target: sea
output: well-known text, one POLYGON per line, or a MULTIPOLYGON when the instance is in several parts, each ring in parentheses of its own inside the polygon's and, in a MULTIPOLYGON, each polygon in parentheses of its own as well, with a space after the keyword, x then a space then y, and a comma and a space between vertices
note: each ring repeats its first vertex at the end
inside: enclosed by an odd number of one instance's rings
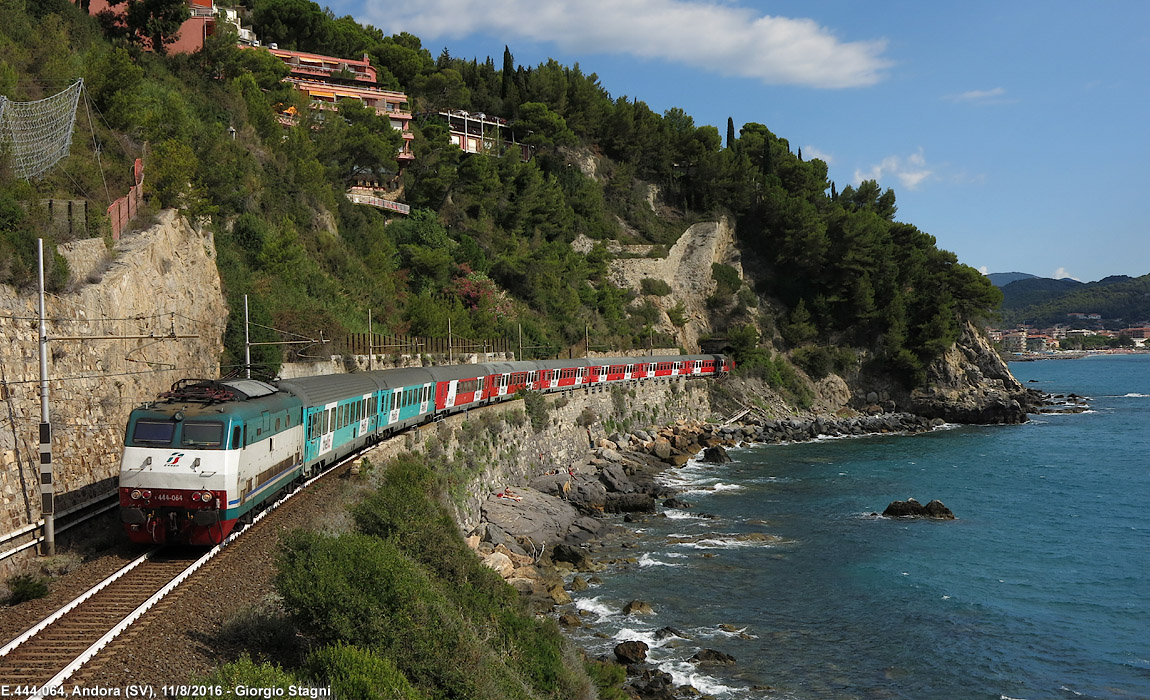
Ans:
POLYGON ((1150 698, 1150 355, 1128 355, 1013 363, 1010 370, 1026 385, 1051 394, 1088 396, 1089 411, 1073 414, 1037 415, 1017 426, 946 426, 925 434, 877 436, 730 449, 733 462, 717 466, 692 462, 663 476, 692 507, 666 510, 632 525, 634 534, 598 555, 619 559, 573 602, 587 625, 571 632, 592 655, 610 656, 617 643, 636 639, 649 644, 648 661, 682 684, 717 698, 790 698, 1059 700, 1150 698), (878 518, 890 501, 939 499, 957 515, 953 522, 878 518), (705 647, 734 657, 734 664, 700 666, 688 660, 705 647), (632 599, 650 603, 654 615, 623 615, 621 609, 632 599))

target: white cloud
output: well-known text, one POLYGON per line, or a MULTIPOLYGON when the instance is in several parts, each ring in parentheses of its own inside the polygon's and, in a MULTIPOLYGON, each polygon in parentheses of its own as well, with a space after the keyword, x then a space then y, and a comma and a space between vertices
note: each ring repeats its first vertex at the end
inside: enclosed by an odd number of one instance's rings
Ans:
POLYGON ((580 0, 507 0, 493 4, 476 0, 423 0, 409 3, 364 2, 361 19, 389 32, 409 31, 428 41, 487 33, 513 44, 515 39, 553 43, 570 52, 625 53, 641 58, 671 61, 724 75, 747 77, 769 84, 784 84, 823 88, 842 88, 876 84, 892 62, 882 57, 887 45, 886 39, 845 42, 811 19, 778 17, 759 13, 754 9, 716 3, 712 0, 580 0))
POLYGON ((980 273, 984 275, 988 275, 989 273, 989 268, 986 266, 980 266, 978 269, 980 273))
POLYGON ((1059 267, 1053 274, 1053 278, 1058 279, 1062 279, 1067 278, 1079 281, 1078 278, 1074 277, 1068 273, 1066 267, 1059 267))
POLYGON ((972 90, 957 94, 947 96, 947 99, 953 102, 997 103, 1005 101, 1004 98, 1006 94, 1006 90, 1000 86, 989 90, 972 90))
POLYGON ((904 158, 897 156, 888 156, 868 171, 856 170, 854 174, 854 180, 856 184, 866 180, 882 181, 885 176, 892 176, 898 179, 904 188, 915 190, 935 172, 927 165, 921 146, 918 151, 904 158))
POLYGON ((824 152, 813 146, 802 146, 802 150, 804 159, 809 160, 817 159, 822 160, 828 165, 832 165, 834 162, 833 156, 824 152))

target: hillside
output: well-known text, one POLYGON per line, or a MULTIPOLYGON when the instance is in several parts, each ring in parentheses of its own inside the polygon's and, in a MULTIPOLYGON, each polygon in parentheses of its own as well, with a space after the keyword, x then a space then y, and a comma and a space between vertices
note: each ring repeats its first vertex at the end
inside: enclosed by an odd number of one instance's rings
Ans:
POLYGON ((990 273, 985 276, 997 287, 1002 288, 1011 283, 1019 280, 1032 279, 1038 276, 1027 273, 1017 272, 1009 272, 1007 273, 990 273))
POLYGON ((1150 320, 1150 274, 1136 278, 1125 276, 1110 276, 1094 282, 1084 283, 1067 279, 1056 280, 1043 278, 1019 280, 1003 287, 1003 321, 1009 324, 1025 322, 1045 326, 1061 323, 1073 323, 1069 313, 1096 313, 1101 316, 1103 325, 1108 328, 1119 328, 1134 325, 1143 325, 1150 320))

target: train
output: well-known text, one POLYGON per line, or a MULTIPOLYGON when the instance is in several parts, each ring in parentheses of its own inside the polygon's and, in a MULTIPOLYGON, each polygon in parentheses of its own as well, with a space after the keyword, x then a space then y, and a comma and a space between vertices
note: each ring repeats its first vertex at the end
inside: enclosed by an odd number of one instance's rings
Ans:
POLYGON ((392 369, 268 381, 252 379, 182 379, 155 400, 133 409, 128 418, 119 475, 119 509, 121 523, 131 542, 154 544, 214 545, 245 524, 286 489, 292 489, 340 460, 407 428, 462 411, 514 398, 519 391, 562 392, 679 377, 717 377, 733 370, 733 362, 724 355, 681 355, 675 356, 518 361, 392 369))

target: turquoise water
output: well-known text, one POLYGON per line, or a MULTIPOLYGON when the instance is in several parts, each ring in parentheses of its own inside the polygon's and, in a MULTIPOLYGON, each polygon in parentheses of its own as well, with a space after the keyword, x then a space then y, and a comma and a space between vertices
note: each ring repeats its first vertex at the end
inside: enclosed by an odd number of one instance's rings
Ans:
POLYGON ((640 638, 652 646, 650 659, 681 682, 724 698, 1150 698, 1150 462, 1150 356, 1120 356, 1013 364, 1012 370, 1022 382, 1051 393, 1078 393, 1091 397, 1090 413, 1040 416, 1021 426, 956 427, 916 436, 887 436, 734 450, 732 465, 690 465, 667 476, 696 507, 641 523, 637 548, 620 550, 638 563, 617 566, 575 602, 593 623, 580 640, 597 653, 608 653, 617 641, 640 638), (870 516, 894 499, 942 500, 959 518, 952 522, 897 521, 870 516), (685 661, 702 646, 734 655, 737 665, 702 671, 685 661), (636 597, 652 603, 655 616, 626 618, 617 611, 636 597), (654 631, 669 624, 693 639, 657 639, 654 631))

